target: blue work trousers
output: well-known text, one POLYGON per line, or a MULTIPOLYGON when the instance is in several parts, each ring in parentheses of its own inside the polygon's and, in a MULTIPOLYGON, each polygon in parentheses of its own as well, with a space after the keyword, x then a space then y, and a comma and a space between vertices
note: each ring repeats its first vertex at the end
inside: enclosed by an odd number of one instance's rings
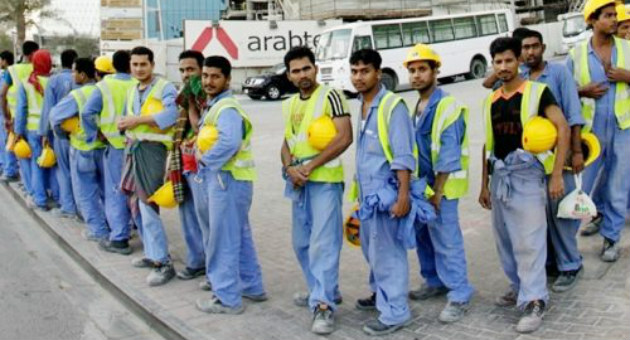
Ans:
POLYGON ((179 211, 180 221, 185 242, 187 247, 186 266, 191 269, 198 269, 205 268, 204 238, 202 234, 199 220, 197 215, 196 204, 194 197, 195 191, 200 191, 192 186, 200 186, 203 184, 195 181, 196 174, 188 173, 184 175, 187 185, 185 192, 184 202, 179 204, 179 211))
POLYGON ((59 189, 59 203, 63 212, 73 214, 77 214, 77 207, 73 190, 72 185, 70 165, 70 144, 68 139, 63 137, 55 136, 53 140, 53 147, 56 158, 56 169, 55 173, 59 189))
POLYGON ((32 193, 33 200, 38 207, 47 207, 48 191, 49 189, 52 196, 56 201, 58 198, 58 190, 57 181, 55 177, 55 168, 42 168, 37 163, 37 158, 41 155, 42 149, 41 136, 38 135, 36 131, 27 131, 27 140, 31 150, 30 166, 32 193))
POLYGON ((138 200, 138 204, 140 215, 136 223, 140 226, 138 229, 142 239, 144 249, 145 257, 155 262, 164 264, 170 261, 170 257, 168 249, 168 241, 164 226, 160 217, 159 208, 153 206, 138 200))
POLYGON ((98 149, 86 151, 82 151, 71 147, 70 151, 71 173, 75 195, 81 214, 86 222, 90 235, 94 237, 103 238, 109 237, 109 230, 106 220, 103 192, 104 182, 102 161, 104 149, 98 149))
MULTIPOLYGON (((582 220, 559 218, 557 216, 559 204, 563 199, 553 200, 549 198, 547 206, 547 215, 548 231, 555 258, 555 262, 559 271, 569 271, 576 270, 582 266, 582 257, 578 248, 577 234, 582 220)), ((565 194, 568 194, 575 190, 576 186, 574 176, 571 172, 565 171, 563 175, 565 194)))
POLYGON ((2 159, 2 171, 5 176, 12 177, 17 176, 18 172, 18 162, 16 157, 14 153, 6 150, 6 145, 8 137, 8 132, 4 129, 4 125, 0 125, 0 145, 2 148, 2 155, 1 153, 2 159))
POLYGON ((126 196, 122 191, 120 185, 125 159, 125 153, 124 149, 117 149, 110 145, 108 145, 103 154, 104 200, 105 213, 108 224, 111 230, 109 237, 110 241, 117 241, 128 240, 130 235, 130 228, 131 214, 126 196))

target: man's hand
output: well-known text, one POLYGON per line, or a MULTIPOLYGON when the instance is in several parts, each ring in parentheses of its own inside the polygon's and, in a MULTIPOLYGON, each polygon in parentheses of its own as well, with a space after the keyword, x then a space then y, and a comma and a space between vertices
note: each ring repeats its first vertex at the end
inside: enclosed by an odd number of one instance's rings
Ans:
POLYGON ((7 131, 13 131, 13 123, 12 119, 5 119, 4 124, 4 126, 7 131))
POLYGON ((552 175, 549 182, 549 193, 550 197, 552 200, 556 200, 560 198, 564 195, 564 184, 563 179, 561 174, 552 174, 552 175))
POLYGON ((436 212, 440 210, 441 201, 444 193, 437 191, 434 190, 434 195, 429 198, 429 203, 432 204, 436 211, 436 212))
POLYGON ((478 200, 481 206, 486 209, 491 210, 492 208, 490 191, 487 187, 483 187, 481 191, 478 200))
POLYGON ((129 129, 132 129, 141 124, 140 119, 139 117, 133 116, 128 116, 126 117, 122 117, 118 122, 118 129, 122 131, 129 129))
POLYGON ((630 71, 624 69, 612 67, 607 70, 606 74, 609 80, 613 82, 619 82, 630 83, 630 71))
POLYGON ((44 146, 48 145, 49 141, 47 136, 43 136, 42 138, 41 136, 41 142, 42 146, 44 146))
POLYGON ((608 86, 602 83, 593 83, 593 82, 589 84, 580 88, 579 90, 579 94, 584 97, 596 99, 598 99, 604 95, 608 90, 608 86))
POLYGON ((398 198, 397 202, 393 205, 390 212, 391 212, 391 216, 395 218, 401 218, 405 216, 409 213, 410 209, 410 200, 408 195, 399 195, 398 198))
POLYGON ((300 187, 304 185, 307 181, 308 177, 303 175, 299 168, 295 166, 290 166, 286 169, 287 176, 288 176, 295 187, 300 187))
POLYGON ((582 152, 572 153, 571 165, 572 163, 572 171, 574 174, 578 174, 583 171, 584 167, 584 157, 582 152))

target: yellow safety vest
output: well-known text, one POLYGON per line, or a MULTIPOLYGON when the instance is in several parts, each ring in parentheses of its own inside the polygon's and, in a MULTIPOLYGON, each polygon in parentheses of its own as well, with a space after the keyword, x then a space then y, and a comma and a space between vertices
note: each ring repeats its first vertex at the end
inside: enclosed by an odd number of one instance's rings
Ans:
POLYGON ((236 180, 247 181, 253 181, 257 178, 251 145, 251 137, 253 129, 251 122, 249 118, 236 99, 232 97, 227 97, 218 101, 210 108, 203 121, 204 125, 211 125, 216 126, 220 115, 226 108, 234 108, 241 116, 245 125, 245 135, 239 150, 222 168, 222 170, 229 171, 236 180))
MULTIPOLYGON (((165 130, 160 130, 159 128, 150 126, 146 124, 142 124, 132 129, 126 130, 125 134, 129 138, 133 140, 160 142, 166 146, 168 150, 172 149, 174 130, 172 127, 165 130)), ((168 82, 162 78, 158 78, 154 84, 146 98, 145 105, 149 100, 149 98, 153 98, 161 102, 163 91, 168 82)), ((127 98, 127 111, 126 115, 131 116, 135 115, 133 109, 133 105, 137 92, 137 87, 135 86, 130 88, 127 98)))
MULTIPOLYGON (((38 131, 39 129, 42 106, 43 106, 43 95, 38 92, 33 85, 25 79, 22 83, 26 93, 27 101, 27 120, 26 129, 29 131, 38 131)), ((48 82, 48 77, 37 76, 42 88, 45 88, 48 82)))
POLYGON ((27 64, 17 64, 9 66, 7 70, 11 76, 12 84, 9 88, 6 96, 10 116, 14 117, 17 104, 17 93, 19 85, 28 79, 33 70, 33 65, 29 63, 27 64))
MULTIPOLYGON (((580 43, 569 52, 573 62, 573 77, 580 87, 591 83, 591 78, 588 60, 588 48, 589 40, 580 43)), ((614 112, 619 128, 623 130, 630 128, 630 87, 625 82, 617 82, 616 84, 614 112)), ((616 67, 628 70, 630 70, 630 42, 625 40, 614 37, 614 40, 617 53, 616 67)), ((594 119, 596 103, 595 99, 582 97, 582 114, 586 122, 582 129, 582 132, 590 132, 594 119)))
POLYGON ((125 136, 121 134, 117 127, 117 122, 119 118, 123 116, 125 108, 125 101, 129 92, 138 82, 133 78, 126 80, 116 78, 112 75, 109 75, 95 85, 101 90, 102 102, 102 110, 100 114, 99 127, 102 133, 113 147, 117 149, 124 149, 125 145, 125 136))
MULTIPOLYGON (((530 120, 538 115, 540 102, 543 92, 548 87, 544 84, 532 81, 526 81, 525 87, 522 96, 521 108, 520 112, 521 124, 524 126, 530 120)), ((485 101, 483 109, 483 113, 486 138, 485 146, 486 154, 488 160, 494 153, 494 141, 492 121, 492 113, 491 111, 493 98, 496 92, 502 90, 498 89, 489 95, 485 101)), ((542 164, 546 174, 550 174, 553 170, 555 159, 555 155, 553 151, 548 151, 535 155, 542 164)))
POLYGON ((97 87, 93 84, 89 84, 77 89, 71 91, 70 94, 76 102, 78 108, 79 126, 78 130, 70 135, 70 142, 71 146, 78 150, 84 151, 88 151, 105 147, 104 143, 98 139, 88 144, 83 124, 83 118, 81 114, 89 97, 97 87))

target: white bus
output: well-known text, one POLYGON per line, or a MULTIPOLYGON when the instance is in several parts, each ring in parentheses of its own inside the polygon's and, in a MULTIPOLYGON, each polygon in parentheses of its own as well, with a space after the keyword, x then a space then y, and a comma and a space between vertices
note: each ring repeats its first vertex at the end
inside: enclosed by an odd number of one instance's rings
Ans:
POLYGON ((429 44, 441 57, 440 82, 452 82, 455 76, 464 75, 469 79, 484 77, 490 63, 489 46, 494 39, 500 36, 508 36, 514 28, 511 10, 499 10, 451 15, 404 19, 358 22, 338 26, 322 33, 316 51, 316 57, 319 68, 318 81, 348 93, 354 93, 355 90, 350 81, 349 58, 353 51, 365 48, 375 48, 382 56, 383 84, 389 89, 399 90, 409 88, 408 73, 402 63, 409 49, 417 43, 429 44))
POLYGON ((584 20, 584 15, 580 12, 574 12, 570 13, 562 14, 558 16, 558 21, 562 22, 562 44, 560 54, 566 54, 578 43, 590 38, 592 35, 592 30, 588 28, 587 24, 584 20))

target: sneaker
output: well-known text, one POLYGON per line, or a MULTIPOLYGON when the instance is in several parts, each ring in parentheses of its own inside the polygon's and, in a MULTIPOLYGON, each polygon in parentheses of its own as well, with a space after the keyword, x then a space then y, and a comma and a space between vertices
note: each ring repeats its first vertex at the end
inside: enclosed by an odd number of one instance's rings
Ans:
POLYGON ((242 293, 242 297, 254 302, 263 302, 268 300, 268 298, 267 294, 263 292, 262 294, 254 294, 242 293))
POLYGON ((143 257, 144 258, 136 258, 132 259, 131 264, 132 262, 133 267, 140 268, 154 268, 156 267, 155 263, 151 260, 143 257))
POLYGON ((5 182, 3 183, 8 183, 17 182, 19 179, 20 178, 16 175, 10 176, 6 176, 8 175, 4 174, 0 177, 0 181, 5 182))
POLYGON ((203 291, 212 291, 212 288, 210 283, 206 280, 205 280, 199 283, 199 289, 201 289, 203 291))
POLYGON ((598 213, 597 216, 591 219, 580 232, 581 236, 590 236, 594 235, 598 233, 603 220, 603 215, 600 213, 598 213))
POLYGON ((223 305, 221 301, 215 296, 211 298, 206 298, 196 300, 196 308, 201 311, 206 313, 223 314, 230 314, 234 315, 243 313, 244 309, 243 305, 236 307, 230 307, 223 305))
POLYGON ((106 239, 106 236, 98 236, 94 235, 86 229, 83 229, 81 233, 82 236, 85 240, 93 242, 99 242, 102 240, 106 239))
POLYGON ((188 267, 184 268, 186 269, 177 272, 177 277, 182 280, 190 280, 200 276, 204 276, 206 272, 205 268, 192 269, 188 267))
POLYGON ((531 333, 537 330, 542 324, 545 311, 545 306, 544 301, 539 300, 529 302, 525 309, 524 315, 520 319, 516 327, 516 331, 519 333, 531 333))
POLYGON ((66 212, 62 210, 59 208, 54 208, 50 210, 51 215, 57 218, 62 218, 75 219, 77 215, 74 213, 66 212))
POLYGON ((124 255, 130 255, 133 251, 129 245, 128 240, 124 240, 112 241, 104 239, 99 242, 99 248, 107 252, 116 253, 124 255))
POLYGON ((619 258, 620 254, 619 248, 617 243, 606 238, 605 237, 600 257, 602 261, 607 262, 615 262, 619 258))
POLYGON ((446 295, 449 291, 447 287, 443 286, 437 287, 431 287, 425 284, 423 284, 419 289, 410 291, 409 294, 409 298, 412 300, 426 300, 433 297, 437 297, 442 295, 446 295))
POLYGON ((406 323, 402 323, 397 325, 386 325, 381 322, 377 319, 373 320, 369 320, 363 327, 363 331, 367 334, 373 336, 380 336, 390 334, 395 332, 405 327, 406 323))
POLYGON ((321 335, 326 335, 331 334, 334 330, 334 323, 333 312, 328 306, 324 304, 320 304, 315 310, 313 318, 312 326, 311 331, 316 334, 321 335))
POLYGON ((166 284, 169 281, 176 276, 174 267, 172 263, 168 262, 169 263, 160 264, 156 265, 156 266, 147 277, 146 280, 149 286, 158 286, 166 284))
POLYGON ((495 299, 495 305, 499 307, 511 307, 516 305, 518 296, 516 292, 512 290, 510 290, 505 294, 495 299))
POLYGON ((462 319, 469 308, 469 303, 465 302, 456 302, 448 301, 446 305, 440 314, 438 320, 444 323, 452 323, 458 321, 462 319))
POLYGON ((579 269, 571 271, 564 271, 560 274, 551 287, 552 291, 559 293, 567 291, 574 287, 578 280, 583 274, 583 267, 580 267, 579 269))
POLYGON ((370 297, 359 299, 357 300, 354 307, 360 310, 364 310, 367 311, 376 309, 376 293, 372 293, 370 297))
MULTIPOLYGON (((309 305, 309 294, 304 292, 302 293, 295 293, 293 299, 294 304, 299 307, 308 307, 309 305)), ((343 298, 341 296, 334 298, 334 302, 337 306, 343 303, 343 298)))
POLYGON ((61 205, 55 200, 51 198, 48 198, 47 201, 46 206, 50 209, 57 209, 61 207, 61 205))

